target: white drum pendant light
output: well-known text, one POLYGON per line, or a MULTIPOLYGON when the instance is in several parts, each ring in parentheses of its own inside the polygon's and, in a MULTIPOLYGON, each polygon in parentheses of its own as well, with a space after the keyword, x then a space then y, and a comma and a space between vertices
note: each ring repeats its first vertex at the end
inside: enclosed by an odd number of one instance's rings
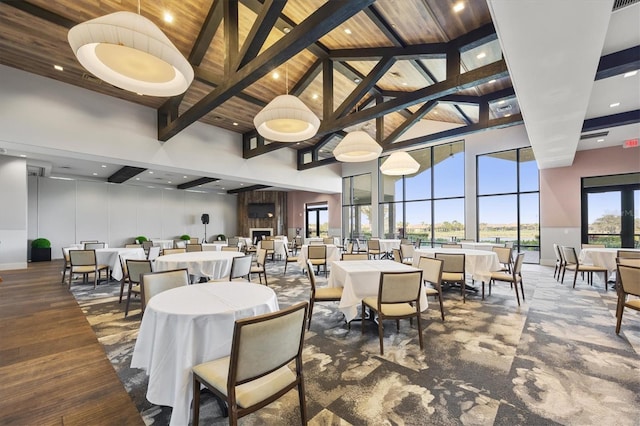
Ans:
POLYGON ((147 18, 131 12, 117 12, 76 25, 68 31, 69 44, 81 65, 97 77, 119 88, 143 95, 168 97, 184 93, 193 81, 194 73, 190 64, 160 29, 147 18))
POLYGON ((300 142, 314 137, 318 130, 320 121, 316 115, 299 99, 292 95, 287 94, 277 96, 254 117, 254 124, 258 133, 266 139, 279 142, 300 142))
POLYGON ((418 171, 420 167, 419 163, 411 156, 405 152, 396 152, 387 158, 387 159, 380 167, 381 172, 386 175, 407 175, 412 174, 418 171))
POLYGON ((338 161, 345 162, 363 162, 373 160, 379 157, 382 151, 382 147, 366 132, 361 130, 349 132, 336 147, 333 151, 333 155, 338 161))

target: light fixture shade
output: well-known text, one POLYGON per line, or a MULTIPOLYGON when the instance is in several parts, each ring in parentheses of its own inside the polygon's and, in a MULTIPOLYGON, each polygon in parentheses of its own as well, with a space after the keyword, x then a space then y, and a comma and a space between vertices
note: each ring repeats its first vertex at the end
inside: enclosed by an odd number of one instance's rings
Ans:
POLYGON ((410 155, 408 153, 400 151, 392 154, 387 159, 380 167, 381 172, 386 175, 405 175, 412 174, 418 171, 420 167, 419 163, 410 155))
POLYGON ((347 162, 363 162, 372 160, 378 158, 382 151, 382 147, 367 133, 359 130, 348 133, 336 147, 333 151, 333 155, 338 161, 347 162))
POLYGON ((116 12, 76 25, 68 31, 68 42, 81 65, 97 77, 119 88, 144 95, 157 96, 174 96, 185 92, 193 80, 194 74, 192 67, 179 51, 160 29, 147 18, 131 12, 116 12))
POLYGON ((266 139, 279 142, 299 142, 312 138, 317 133, 320 123, 318 118, 301 100, 294 96, 286 94, 277 96, 254 117, 254 124, 258 133, 266 139))

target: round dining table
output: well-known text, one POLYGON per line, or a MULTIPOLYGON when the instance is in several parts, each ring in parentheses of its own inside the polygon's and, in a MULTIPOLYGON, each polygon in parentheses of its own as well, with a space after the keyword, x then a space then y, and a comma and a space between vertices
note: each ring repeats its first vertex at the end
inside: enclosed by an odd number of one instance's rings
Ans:
POLYGON ((154 271, 161 271, 186 268, 191 276, 195 279, 203 277, 210 279, 219 279, 228 276, 231 270, 232 258, 245 255, 241 252, 225 251, 198 251, 183 253, 171 254, 158 257, 155 261, 154 271))
POLYGON ((268 286, 238 281, 197 284, 170 289, 152 297, 145 308, 131 362, 131 367, 144 369, 149 377, 146 398, 153 404, 173 407, 170 425, 185 425, 189 424, 190 406, 193 395, 191 370, 194 365, 230 355, 235 320, 277 311, 279 307, 276 293, 268 286))
POLYGON ((465 254, 465 272, 471 276, 474 281, 489 282, 492 272, 501 270, 501 266, 497 255, 494 251, 468 249, 450 248, 423 248, 414 250, 413 260, 413 265, 417 267, 421 256, 430 257, 435 257, 435 253, 465 254))

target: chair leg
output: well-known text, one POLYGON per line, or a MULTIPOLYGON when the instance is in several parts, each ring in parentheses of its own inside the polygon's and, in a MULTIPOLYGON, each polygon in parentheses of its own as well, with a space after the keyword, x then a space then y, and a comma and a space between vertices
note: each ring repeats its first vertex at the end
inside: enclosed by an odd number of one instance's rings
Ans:
POLYGON ((314 305, 314 300, 315 299, 311 298, 309 303, 308 320, 308 330, 310 330, 312 314, 314 305))
POLYGON ((383 333, 384 335, 383 323, 382 318, 379 314, 378 319, 378 330, 380 346, 380 355, 383 355, 383 333))
POLYGON ((606 291, 608 291, 608 274, 606 270, 604 273, 605 290, 606 291))
POLYGON ((419 311, 417 314, 417 318, 418 332, 420 349, 422 350, 423 348, 423 340, 421 324, 421 316, 419 311))
POLYGON ((573 281, 573 288, 575 288, 578 272, 578 269, 576 266, 576 268, 573 281))
POLYGON ((126 278, 123 277, 121 281, 121 282, 120 292, 119 303, 122 303, 123 294, 124 286, 126 278))
POLYGON ((617 321, 616 322, 616 334, 619 334, 621 326, 621 324, 624 308, 625 295, 622 293, 618 295, 618 300, 616 314, 617 321))
POLYGON ((192 372, 193 378, 193 411, 192 426, 199 426, 200 397, 200 383, 192 372))
POLYGON ((299 380, 298 389, 300 409, 301 417, 302 424, 304 425, 308 424, 305 394, 304 382, 302 372, 300 372, 300 376, 299 380))
POLYGON ((520 306, 520 299, 519 295, 518 286, 516 282, 513 286, 515 290, 518 306, 520 306))
POLYGON ((462 283, 461 281, 461 286, 463 298, 463 303, 466 303, 466 280, 463 279, 462 283))
MULTIPOLYGON (((523 285, 522 277, 520 277, 520 285, 522 297, 522 300, 525 301, 525 295, 523 285)), ((517 288, 517 283, 515 285, 517 288)))
POLYGON ((485 298, 485 283, 486 282, 482 281, 482 300, 486 299, 485 298))

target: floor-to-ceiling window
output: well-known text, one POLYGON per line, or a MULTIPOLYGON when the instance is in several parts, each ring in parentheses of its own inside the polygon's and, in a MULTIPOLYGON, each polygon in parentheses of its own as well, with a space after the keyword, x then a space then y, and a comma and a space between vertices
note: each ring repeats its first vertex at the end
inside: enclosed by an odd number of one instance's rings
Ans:
POLYGON ((355 239, 368 239, 372 236, 371 223, 372 218, 371 173, 343 178, 343 234, 346 238, 355 239))
POLYGON ((525 253, 525 262, 538 263, 540 250, 539 203, 539 175, 532 148, 522 148, 477 156, 477 223, 478 241, 484 241, 500 243, 512 243, 515 251, 525 253))
POLYGON ((604 244, 608 247, 622 247, 627 248, 640 247, 640 173, 610 176, 590 177, 582 179, 582 243, 604 244))
POLYGON ((328 209, 328 203, 322 203, 320 204, 310 204, 306 205, 306 224, 305 237, 328 237, 329 220, 328 209))
MULTIPOLYGON (((407 238, 415 242, 419 240, 423 244, 432 245, 457 239, 464 238, 464 141, 452 143, 411 151, 410 155, 420 164, 419 170, 414 174, 406 176, 394 176, 380 175, 380 194, 379 213, 382 235, 387 238, 407 238)), ((383 157, 381 164, 387 159, 383 157)))

